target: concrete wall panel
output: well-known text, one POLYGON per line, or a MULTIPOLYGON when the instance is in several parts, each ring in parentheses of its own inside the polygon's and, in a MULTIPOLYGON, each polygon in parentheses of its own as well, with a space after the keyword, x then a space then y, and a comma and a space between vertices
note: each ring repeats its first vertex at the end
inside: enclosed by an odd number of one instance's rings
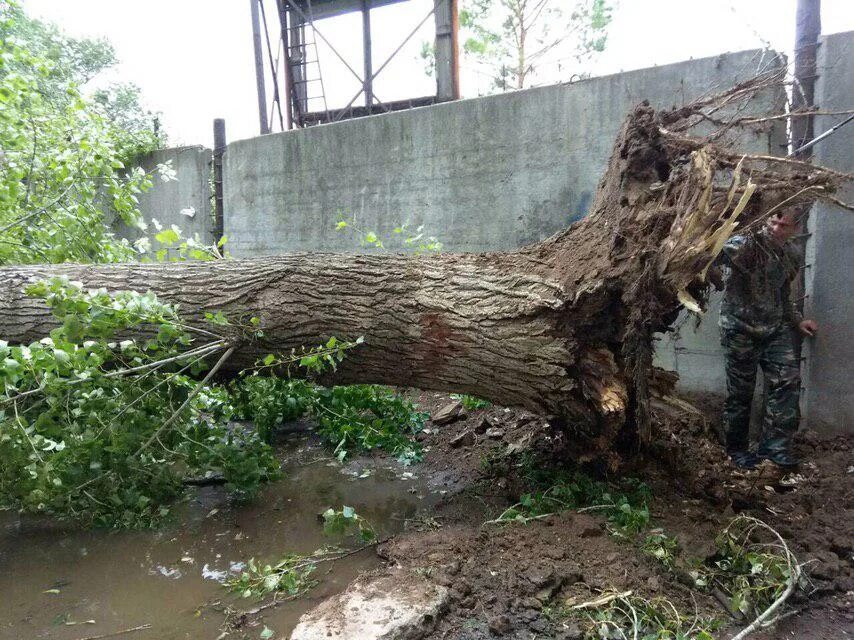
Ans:
MULTIPOLYGON (((818 321, 820 328, 816 337, 805 341, 806 365, 805 369, 803 407, 808 427, 825 432, 850 431, 854 426, 854 387, 851 382, 854 371, 854 216, 851 212, 824 205, 815 207, 810 217, 810 238, 807 244, 805 313, 818 321)), ((854 31, 823 36, 819 53, 819 78, 816 88, 816 104, 825 111, 854 109, 854 31)), ((854 123, 850 123, 815 147, 814 158, 816 163, 847 172, 854 172, 854 123)), ((845 116, 823 116, 816 119, 815 132, 819 134, 842 120, 845 116)), ((854 202, 854 188, 849 184, 838 196, 848 202, 854 202)))
POLYGON ((116 233, 133 241, 145 235, 153 240, 156 230, 150 220, 155 219, 164 227, 178 226, 185 237, 193 237, 196 233, 204 244, 214 243, 214 228, 211 209, 209 180, 212 157, 211 150, 198 146, 162 149, 147 156, 140 165, 148 171, 155 171, 154 183, 151 189, 139 197, 139 205, 145 220, 149 225, 148 230, 144 233, 136 229, 129 229, 119 222, 116 233), (164 182, 156 172, 157 165, 170 162, 177 179, 164 182), (181 211, 191 209, 195 211, 193 216, 183 215, 181 211))
MULTIPOLYGON (((761 51, 748 51, 583 81, 449 103, 230 143, 224 160, 226 229, 233 255, 246 256, 303 250, 353 250, 353 238, 333 230, 339 215, 356 219, 357 224, 382 236, 404 221, 414 227, 423 224, 426 232, 440 237, 448 251, 476 251, 510 249, 543 239, 586 213, 624 117, 631 107, 646 98, 662 108, 681 104, 701 94, 722 90, 774 61, 761 51)), ((768 134, 758 134, 747 142, 752 149, 771 152, 768 134)))

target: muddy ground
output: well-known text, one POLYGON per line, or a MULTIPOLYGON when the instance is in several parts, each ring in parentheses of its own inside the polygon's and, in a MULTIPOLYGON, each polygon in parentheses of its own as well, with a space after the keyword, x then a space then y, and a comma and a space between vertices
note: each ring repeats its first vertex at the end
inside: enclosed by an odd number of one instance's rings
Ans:
MULTIPOLYGON (((304 421, 283 426, 278 447, 285 474, 250 505, 234 505, 218 487, 199 488, 179 522, 160 532, 82 532, 39 529, 9 514, 0 530, 0 639, 39 638, 62 640, 101 637, 148 622, 151 627, 128 636, 142 640, 257 639, 268 626, 275 640, 287 638, 302 614, 345 589, 360 572, 368 577, 404 570, 448 588, 449 599, 425 640, 562 639, 589 637, 585 618, 560 615, 561 605, 585 603, 605 593, 629 591, 646 599, 666 598, 683 617, 722 620, 713 637, 727 640, 750 621, 732 619, 725 603, 694 586, 686 568, 715 554, 715 537, 738 513, 758 517, 783 535, 810 577, 808 590, 793 594, 786 612, 796 612, 754 638, 841 639, 854 636, 854 564, 851 557, 854 532, 854 437, 820 439, 808 432, 798 435, 796 450, 805 462, 797 475, 784 476, 769 468, 743 474, 730 464, 717 440, 719 406, 693 397, 690 405, 675 400, 655 402, 655 440, 640 453, 631 445, 608 461, 569 462, 579 439, 534 414, 495 406, 469 411, 441 425, 429 420, 418 437, 424 448, 424 461, 407 468, 384 454, 354 456, 341 464, 304 421), (354 505, 388 541, 367 547, 318 571, 319 585, 301 597, 272 604, 227 593, 212 576, 251 556, 268 561, 289 552, 307 553, 328 543, 316 516, 328 506, 354 505), (532 488, 525 468, 576 469, 616 487, 628 477, 643 481, 651 490, 650 523, 641 534, 621 538, 611 533, 604 513, 566 511, 524 523, 487 524, 532 488), (678 564, 670 569, 640 547, 646 535, 657 528, 678 539, 678 564)), ((412 392, 421 409, 437 418, 454 401, 446 394, 412 392)))
MULTIPOLYGON (((483 525, 513 503, 524 489, 510 468, 501 472, 502 454, 529 451, 548 452, 557 462, 571 434, 553 428, 543 419, 521 411, 493 407, 465 412, 461 419, 439 426, 429 423, 420 437, 427 453, 419 471, 448 492, 437 508, 410 523, 409 531, 379 548, 378 553, 391 564, 417 571, 450 588, 450 605, 429 638, 479 639, 492 638, 580 638, 582 630, 576 623, 555 617, 549 610, 555 602, 585 602, 608 590, 631 591, 646 598, 665 596, 685 615, 710 615, 728 621, 715 637, 727 638, 750 621, 734 620, 718 600, 687 585, 684 573, 671 571, 642 551, 635 542, 608 535, 605 520, 594 513, 566 512, 522 525, 483 525)), ((699 412, 659 401, 655 408, 657 428, 653 445, 614 472, 588 464, 587 470, 607 480, 627 475, 641 479, 652 489, 651 524, 678 538, 681 556, 702 559, 714 554, 714 538, 736 514, 755 515, 782 534, 810 576, 809 594, 795 593, 790 608, 799 611, 768 630, 750 637, 820 639, 854 637, 854 565, 851 558, 854 539, 854 437, 819 438, 811 433, 798 434, 796 450, 804 461, 797 475, 784 476, 770 466, 744 474, 730 464, 717 440, 716 404, 693 398, 699 412)), ((434 415, 450 401, 447 395, 422 393, 418 403, 434 415)))

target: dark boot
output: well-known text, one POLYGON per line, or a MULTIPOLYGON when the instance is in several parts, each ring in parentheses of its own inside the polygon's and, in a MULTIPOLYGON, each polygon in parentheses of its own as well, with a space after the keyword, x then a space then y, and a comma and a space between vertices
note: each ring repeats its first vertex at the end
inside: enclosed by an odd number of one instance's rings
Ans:
POLYGON ((757 457, 760 459, 765 459, 784 469, 793 469, 798 467, 801 461, 788 451, 782 450, 776 451, 760 451, 757 457))
POLYGON ((739 468, 747 470, 753 469, 761 462, 761 458, 751 452, 742 450, 743 451, 730 451, 729 454, 731 461, 739 468))

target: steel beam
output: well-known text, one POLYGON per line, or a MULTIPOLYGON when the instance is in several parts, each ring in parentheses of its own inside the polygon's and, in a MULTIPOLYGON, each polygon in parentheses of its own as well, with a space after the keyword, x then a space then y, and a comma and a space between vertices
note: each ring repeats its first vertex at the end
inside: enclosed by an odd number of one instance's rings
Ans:
POLYGON ((259 10, 259 0, 249 0, 250 5, 253 37, 256 83, 258 101, 260 132, 262 135, 270 132, 267 114, 267 104, 264 73, 264 62, 263 57, 259 10))
POLYGON ((372 0, 362 0, 363 49, 364 67, 364 73, 363 90, 365 97, 365 106, 368 108, 369 112, 373 102, 373 85, 371 29, 370 12, 372 4, 372 0))
POLYGON ((214 142, 213 157, 214 187, 214 241, 217 242, 224 236, 224 209, 223 186, 223 174, 222 161, 226 148, 225 119, 215 119, 213 123, 214 142))
POLYGON ((322 124, 366 116, 376 112, 377 108, 381 107, 384 112, 396 111, 435 104, 439 101, 435 95, 415 98, 376 104, 370 109, 361 105, 350 105, 342 109, 329 112, 310 112, 303 115, 305 126, 322 124))
MULTIPOLYGON (((311 0, 311 11, 313 20, 319 20, 348 13, 357 12, 362 10, 362 0, 311 0)), ((371 4, 373 8, 402 2, 407 0, 372 0, 371 4)), ((308 2, 305 0, 295 0, 302 10, 308 12, 308 2)))
POLYGON ((282 41, 284 64, 284 87, 282 93, 285 97, 285 125, 287 130, 293 129, 294 124, 293 101, 293 80, 289 54, 288 13, 286 9, 284 0, 276 0, 276 4, 279 18, 280 32, 282 41))
POLYGON ((459 79, 458 34, 457 0, 437 0, 434 13, 436 29, 435 48, 435 66, 437 85, 437 97, 442 101, 459 99, 460 95, 459 79))
MULTIPOLYGON (((794 56, 794 75, 795 83, 792 90, 792 106, 793 110, 814 108, 814 95, 817 70, 816 66, 818 42, 821 31, 821 0, 798 0, 796 11, 796 38, 794 56)), ((814 137, 814 118, 810 116, 793 118, 791 124, 792 146, 797 149, 814 137)), ((812 154, 806 150, 797 156, 804 160, 812 154)))

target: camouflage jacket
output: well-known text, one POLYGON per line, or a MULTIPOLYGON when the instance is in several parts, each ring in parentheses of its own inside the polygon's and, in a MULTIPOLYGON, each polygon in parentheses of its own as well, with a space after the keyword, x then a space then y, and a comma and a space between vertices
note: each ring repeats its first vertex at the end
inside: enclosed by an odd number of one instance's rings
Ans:
POLYGON ((723 269, 724 294, 720 314, 721 329, 743 331, 761 337, 768 336, 784 324, 796 327, 802 319, 791 298, 791 283, 798 271, 797 255, 789 245, 781 246, 774 242, 763 232, 753 234, 732 236, 724 246, 718 262, 723 269))

